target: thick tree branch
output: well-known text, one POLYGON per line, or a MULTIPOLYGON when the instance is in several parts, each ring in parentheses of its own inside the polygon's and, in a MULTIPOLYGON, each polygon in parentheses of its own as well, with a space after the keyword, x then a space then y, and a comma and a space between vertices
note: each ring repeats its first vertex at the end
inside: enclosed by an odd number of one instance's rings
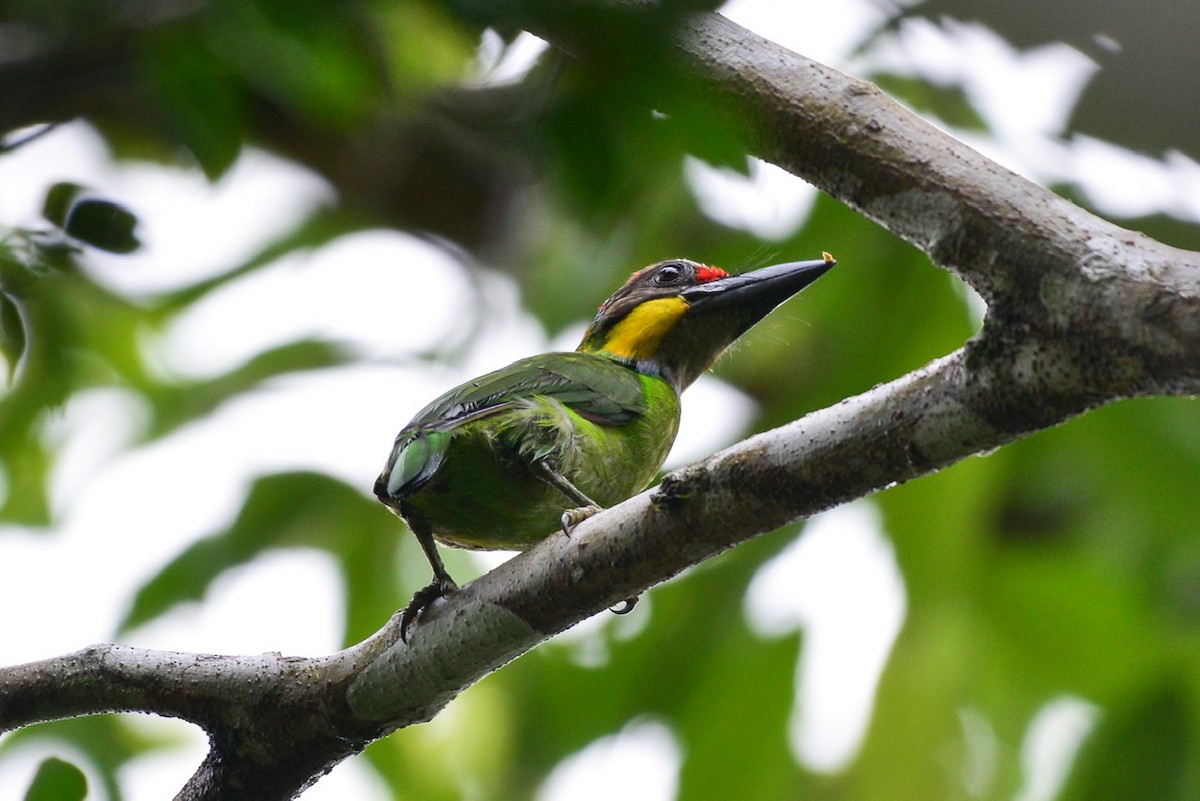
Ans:
MULTIPOLYGON (((1200 254, 1173 248, 1107 222, 988 159, 913 114, 874 86, 794 53, 713 13, 685 18, 662 58, 685 84, 680 96, 702 92, 708 102, 673 109, 670 94, 646 100, 669 113, 718 115, 738 129, 751 152, 798 175, 928 253, 935 262, 959 275, 988 301, 990 323, 982 333, 989 346, 977 352, 997 356, 1021 345, 998 341, 1033 338, 1074 351, 1077 367, 1100 368, 1090 389, 1093 404, 1141 393, 1196 393, 1200 376, 1194 355, 1200 327, 1200 254), (1115 365, 1114 352, 1138 363, 1115 365)), ((630 52, 609 47, 608 40, 546 14, 528 22, 539 34, 582 59, 605 64, 614 51, 629 59, 630 52)), ((1053 387, 1040 383, 1030 387, 1040 407, 1053 387)), ((576 0, 571 6, 595 9, 610 5, 599 0, 576 0)), ((620 5, 651 15, 648 4, 628 0, 620 5)), ((1028 386, 1031 376, 1022 372, 1017 386, 1028 386)), ((1069 399, 1051 418, 1068 411, 1069 399)))
POLYGON ((208 732, 212 745, 208 758, 179 797, 235 799, 288 798, 381 733, 373 722, 361 723, 346 713, 344 684, 398 635, 394 621, 366 642, 331 657, 316 659, 285 657, 275 652, 253 656, 229 656, 160 651, 115 645, 95 645, 75 653, 0 670, 0 732, 46 720, 109 712, 146 711, 195 723, 208 732))
MULTIPOLYGON (((668 477, 661 486, 582 523, 570 537, 553 536, 429 609, 405 646, 390 625, 365 644, 325 659, 202 657, 101 646, 46 662, 0 671, 0 728, 56 717, 133 708, 186 718, 208 728, 214 743, 209 758, 183 794, 187 798, 284 798, 372 739, 430 716, 475 680, 563 629, 744 540, 848 500, 931 472, 1107 402, 1134 395, 1200 392, 1200 255, 1175 250, 1106 223, 994 164, 906 112, 871 86, 799 57, 712 14, 690 18, 671 46, 686 79, 703 85, 717 107, 737 110, 756 153, 794 171, 916 244, 978 288, 990 303, 983 333, 962 349, 898 380, 738 445, 668 477)), ((602 59, 573 31, 557 43, 584 59, 602 59)), ((558 32, 553 19, 537 30, 554 41, 558 32)))
MULTIPOLYGON (((752 151, 813 183, 928 253, 939 264, 957 273, 989 302, 989 319, 982 338, 990 344, 974 355, 998 356, 1014 347, 1010 339, 1041 340, 1040 356, 1054 359, 1057 369, 1095 371, 1088 382, 1067 381, 1097 404, 1133 394, 1195 392, 1200 384, 1200 365, 1195 358, 1200 321, 1200 254, 1175 249, 1097 218, 1064 199, 989 160, 912 114, 872 85, 799 56, 714 14, 690 18, 675 43, 676 62, 709 89, 714 108, 733 109, 746 123, 752 151)), ((1035 391, 1040 407, 1060 381, 1029 383, 1034 376, 1025 371, 1003 376, 1035 391)), ((1068 411, 1070 400, 1054 414, 1068 411)))
POLYGON ((172 653, 105 645, 49 660, 0 670, 0 730, 70 715, 139 710, 186 719, 204 727, 214 740, 210 756, 180 797, 190 799, 286 798, 376 736, 430 718, 465 687, 554 634, 737 543, 847 499, 939 467, 960 452, 942 445, 948 440, 988 447, 1011 438, 962 413, 958 396, 964 376, 961 351, 893 383, 750 440, 673 475, 661 486, 586 521, 568 537, 553 536, 436 605, 422 618, 407 645, 398 639, 394 621, 369 641, 332 657, 305 660, 272 654, 241 657, 172 653), (895 428, 859 424, 860 420, 895 420, 895 428))

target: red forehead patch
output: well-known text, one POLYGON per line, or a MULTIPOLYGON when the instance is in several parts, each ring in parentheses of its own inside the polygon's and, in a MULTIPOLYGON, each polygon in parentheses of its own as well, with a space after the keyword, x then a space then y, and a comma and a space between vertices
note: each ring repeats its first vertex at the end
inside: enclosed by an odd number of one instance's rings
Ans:
POLYGON ((718 267, 705 266, 701 266, 696 269, 696 278, 699 283, 704 283, 723 278, 728 277, 728 273, 724 270, 718 267))

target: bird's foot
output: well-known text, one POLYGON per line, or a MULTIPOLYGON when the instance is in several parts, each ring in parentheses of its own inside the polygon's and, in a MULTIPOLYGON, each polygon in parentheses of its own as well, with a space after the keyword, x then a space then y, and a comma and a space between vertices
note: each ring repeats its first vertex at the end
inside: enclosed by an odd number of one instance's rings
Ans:
POLYGON ((560 519, 562 533, 569 537, 571 532, 575 527, 588 518, 602 511, 603 507, 593 504, 590 505, 572 508, 564 511, 560 519))
POLYGON ((413 625, 428 606, 438 599, 444 597, 458 589, 457 584, 448 577, 442 578, 436 578, 428 585, 415 593, 409 604, 401 614, 400 625, 400 636, 402 641, 408 643, 408 630, 413 625))
POLYGON ((631 612, 639 601, 639 596, 632 596, 621 601, 620 605, 610 608, 610 612, 617 615, 625 615, 631 612))

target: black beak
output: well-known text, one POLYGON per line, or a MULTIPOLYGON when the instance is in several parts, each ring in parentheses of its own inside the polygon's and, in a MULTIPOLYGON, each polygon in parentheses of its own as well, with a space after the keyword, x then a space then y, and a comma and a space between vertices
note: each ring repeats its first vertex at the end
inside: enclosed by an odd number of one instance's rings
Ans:
POLYGON ((753 316, 754 321, 762 318, 777 306, 818 279, 837 263, 827 254, 825 259, 779 264, 701 284, 683 291, 682 296, 690 305, 689 314, 695 314, 723 308, 736 307, 753 316))

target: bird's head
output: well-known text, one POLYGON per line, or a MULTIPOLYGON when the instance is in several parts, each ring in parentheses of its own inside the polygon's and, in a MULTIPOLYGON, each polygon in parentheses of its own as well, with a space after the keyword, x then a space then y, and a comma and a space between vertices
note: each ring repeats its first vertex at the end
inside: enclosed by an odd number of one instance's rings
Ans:
POLYGON ((602 304, 577 350, 603 355, 634 365, 638 370, 668 378, 680 391, 692 383, 716 360, 723 350, 776 307, 824 274, 836 263, 830 255, 818 260, 774 265, 738 275, 730 275, 723 270, 684 259, 672 259, 655 264, 634 273, 624 286, 602 304))

